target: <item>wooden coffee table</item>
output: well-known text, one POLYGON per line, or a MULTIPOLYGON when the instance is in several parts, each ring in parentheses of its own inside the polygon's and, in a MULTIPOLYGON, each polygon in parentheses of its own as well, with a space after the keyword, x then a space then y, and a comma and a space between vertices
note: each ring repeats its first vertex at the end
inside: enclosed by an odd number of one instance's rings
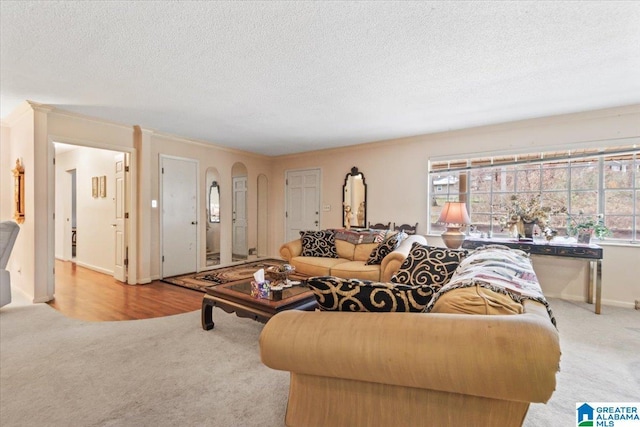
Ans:
POLYGON ((239 317, 250 318, 265 323, 276 314, 282 311, 293 309, 311 311, 318 307, 313 293, 307 286, 304 281, 299 285, 284 289, 280 292, 270 292, 268 298, 251 297, 251 279, 247 280, 218 285, 214 287, 206 289, 206 294, 203 299, 201 317, 203 329, 209 330, 214 328, 213 315, 213 308, 218 307, 229 313, 235 313, 239 317))

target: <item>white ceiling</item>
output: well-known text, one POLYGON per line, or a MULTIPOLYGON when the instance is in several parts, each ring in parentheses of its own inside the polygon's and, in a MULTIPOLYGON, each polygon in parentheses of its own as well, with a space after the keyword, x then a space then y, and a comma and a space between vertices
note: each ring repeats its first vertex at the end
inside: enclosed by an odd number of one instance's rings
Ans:
POLYGON ((472 2, 319 1, 229 2, 183 2, 85 1, 1 1, 0 109, 3 118, 25 99, 100 118, 269 155, 277 155, 551 115, 640 103, 640 1, 472 2))

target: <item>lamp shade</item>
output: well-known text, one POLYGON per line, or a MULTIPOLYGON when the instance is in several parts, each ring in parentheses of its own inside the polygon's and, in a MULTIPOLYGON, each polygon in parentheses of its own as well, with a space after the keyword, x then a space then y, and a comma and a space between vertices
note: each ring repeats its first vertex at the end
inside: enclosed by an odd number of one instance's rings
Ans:
POLYGON ((464 202, 446 202, 442 210, 438 220, 439 223, 452 224, 470 224, 471 222, 464 202))

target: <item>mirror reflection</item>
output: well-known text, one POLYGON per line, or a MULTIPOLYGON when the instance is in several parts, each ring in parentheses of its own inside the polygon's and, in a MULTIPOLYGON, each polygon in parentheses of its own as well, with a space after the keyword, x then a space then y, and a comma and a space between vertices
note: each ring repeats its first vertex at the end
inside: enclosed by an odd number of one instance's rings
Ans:
POLYGON ((208 194, 207 212, 206 233, 206 266, 212 266, 220 264, 220 198, 219 175, 217 169, 209 167, 206 171, 206 184, 209 189, 208 194))
POLYGON ((220 223, 220 204, 219 187, 217 181, 213 181, 210 186, 209 195, 209 222, 214 223, 220 223))
POLYGON ((345 178, 345 182, 343 186, 343 206, 344 210, 343 225, 346 229, 353 227, 361 228, 365 227, 366 221, 366 185, 364 175, 354 166, 345 178))

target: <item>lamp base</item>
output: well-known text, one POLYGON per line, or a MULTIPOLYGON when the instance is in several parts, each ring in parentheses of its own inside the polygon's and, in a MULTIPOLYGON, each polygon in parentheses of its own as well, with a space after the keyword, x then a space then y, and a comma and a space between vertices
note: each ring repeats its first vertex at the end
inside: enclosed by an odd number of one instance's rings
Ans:
POLYGON ((441 234, 442 239, 447 248, 456 249, 460 248, 462 244, 465 239, 465 235, 460 231, 460 227, 456 227, 448 226, 446 231, 441 234))

